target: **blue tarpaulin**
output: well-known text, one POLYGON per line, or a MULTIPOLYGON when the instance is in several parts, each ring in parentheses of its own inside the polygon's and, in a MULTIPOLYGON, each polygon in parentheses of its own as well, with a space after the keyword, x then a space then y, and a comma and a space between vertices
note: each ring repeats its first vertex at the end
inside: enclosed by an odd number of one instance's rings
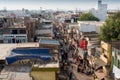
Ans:
POLYGON ((50 52, 50 49, 46 48, 35 48, 37 49, 31 48, 25 48, 23 49, 14 49, 11 51, 11 55, 10 56, 6 58, 8 64, 14 63, 15 62, 19 60, 28 59, 36 58, 44 60, 49 60, 53 57, 52 56, 49 52, 50 52))

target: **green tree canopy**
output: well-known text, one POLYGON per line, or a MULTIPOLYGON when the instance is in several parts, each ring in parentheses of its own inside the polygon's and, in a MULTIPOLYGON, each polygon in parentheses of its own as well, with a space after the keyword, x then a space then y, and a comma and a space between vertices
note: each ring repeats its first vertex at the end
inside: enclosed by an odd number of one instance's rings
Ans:
POLYGON ((85 13, 83 14, 82 14, 79 20, 84 21, 99 21, 99 19, 90 13, 85 13))
POLYGON ((115 13, 114 15, 110 16, 109 17, 105 22, 105 24, 101 27, 100 31, 101 30, 100 34, 100 38, 104 41, 115 41, 120 40, 120 12, 115 13))

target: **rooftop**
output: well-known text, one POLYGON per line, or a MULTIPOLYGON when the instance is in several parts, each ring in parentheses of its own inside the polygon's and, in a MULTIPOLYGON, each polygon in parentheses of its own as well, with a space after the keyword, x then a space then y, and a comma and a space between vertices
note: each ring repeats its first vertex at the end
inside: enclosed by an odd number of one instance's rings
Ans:
POLYGON ((39 47, 39 43, 21 43, 17 44, 0 44, 0 50, 1 54, 0 52, 0 58, 1 60, 4 59, 9 56, 12 49, 18 48, 31 47, 39 47))
POLYGON ((78 21, 79 25, 80 23, 85 24, 89 24, 94 25, 101 26, 105 23, 104 22, 92 21, 78 21))
POLYGON ((42 39, 38 42, 41 44, 49 44, 56 45, 60 45, 59 41, 50 39, 42 39))

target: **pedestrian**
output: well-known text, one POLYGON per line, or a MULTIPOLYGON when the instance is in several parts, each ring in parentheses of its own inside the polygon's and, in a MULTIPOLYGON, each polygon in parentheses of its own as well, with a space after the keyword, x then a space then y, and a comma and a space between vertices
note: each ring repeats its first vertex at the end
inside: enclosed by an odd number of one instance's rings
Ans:
POLYGON ((79 58, 77 55, 76 60, 77 63, 79 59, 79 58))
POLYGON ((74 66, 69 65, 67 66, 69 66, 68 71, 68 75, 70 76, 71 71, 72 73, 73 67, 74 66))
POLYGON ((64 52, 65 51, 61 50, 61 54, 62 62, 63 64, 64 58, 64 52))
POLYGON ((67 70, 67 63, 65 63, 64 67, 64 71, 66 74, 67 70))
POLYGON ((80 63, 77 67, 77 72, 79 73, 81 68, 80 63))
POLYGON ((65 60, 67 63, 68 57, 68 53, 66 51, 65 56, 65 60))
POLYGON ((70 72, 69 79, 70 80, 72 80, 72 74, 73 76, 72 72, 70 72))

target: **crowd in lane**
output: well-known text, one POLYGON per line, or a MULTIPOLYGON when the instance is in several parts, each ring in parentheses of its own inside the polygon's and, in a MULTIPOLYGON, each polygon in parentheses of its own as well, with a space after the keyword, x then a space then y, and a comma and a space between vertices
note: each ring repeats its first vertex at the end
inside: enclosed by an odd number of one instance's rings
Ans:
MULTIPOLYGON (((65 33, 63 32, 62 28, 58 27, 60 28, 58 28, 54 26, 53 30, 54 34, 54 39, 56 39, 60 41, 60 69, 62 73, 66 76, 66 80, 76 80, 74 75, 73 74, 72 69, 74 67, 69 64, 72 62, 70 62, 68 58, 69 58, 69 55, 70 51, 71 51, 67 41, 66 41, 64 37, 65 33)), ((65 30, 64 29, 64 31, 65 31, 65 30)))
MULTIPOLYGON (((77 80, 74 74, 73 73, 73 68, 72 64, 78 65, 77 66, 76 72, 81 73, 86 73, 84 74, 89 75, 93 74, 93 72, 91 72, 90 66, 88 60, 87 60, 85 55, 84 59, 82 58, 80 58, 82 57, 78 55, 78 49, 74 48, 74 44, 73 46, 69 41, 70 38, 66 38, 65 35, 67 34, 65 29, 58 27, 54 27, 53 30, 55 36, 54 39, 56 39, 60 41, 60 57, 61 71, 67 76, 67 80, 77 80), (68 59, 71 58, 72 58, 72 60, 68 59)), ((70 33, 70 37, 73 38, 74 35, 73 34, 71 35, 70 33)), ((76 41, 79 45, 79 41, 76 40, 76 41)), ((80 46, 78 45, 77 45, 78 47, 80 46)), ((87 55, 87 52, 86 53, 87 55)))

